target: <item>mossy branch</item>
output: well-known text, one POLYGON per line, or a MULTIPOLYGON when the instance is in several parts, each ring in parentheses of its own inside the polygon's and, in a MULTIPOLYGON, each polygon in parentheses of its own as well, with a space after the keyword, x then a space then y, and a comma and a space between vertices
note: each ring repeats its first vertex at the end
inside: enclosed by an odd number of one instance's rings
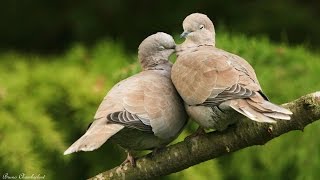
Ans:
POLYGON ((151 153, 136 160, 137 167, 133 167, 128 163, 123 166, 119 166, 99 174, 90 179, 147 179, 180 171, 197 164, 241 149, 255 145, 262 145, 270 140, 290 131, 297 130, 303 130, 305 126, 315 121, 320 119, 320 90, 318 92, 303 96, 291 102, 282 105, 293 112, 292 119, 289 121, 280 121, 276 124, 258 123, 248 120, 242 120, 235 126, 233 126, 223 132, 211 132, 207 134, 185 139, 185 140, 176 144, 169 146, 162 150, 155 153, 151 153))

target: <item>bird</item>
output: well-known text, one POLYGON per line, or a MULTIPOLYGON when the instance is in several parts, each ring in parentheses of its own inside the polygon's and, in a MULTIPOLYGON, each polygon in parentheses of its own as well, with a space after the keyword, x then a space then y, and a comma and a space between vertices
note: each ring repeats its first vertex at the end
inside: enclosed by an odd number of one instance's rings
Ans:
POLYGON ((202 129, 212 129, 220 131, 225 130, 228 126, 238 122, 235 118, 229 118, 233 116, 238 117, 243 115, 254 121, 261 122, 274 123, 278 120, 290 120, 293 113, 289 110, 270 102, 267 96, 263 92, 253 68, 246 60, 239 56, 215 47, 215 29, 213 24, 207 15, 199 13, 192 13, 185 18, 183 22, 183 32, 180 36, 186 39, 182 44, 177 45, 176 50, 177 58, 172 68, 171 78, 178 92, 184 101, 186 110, 190 117, 198 123, 202 129))
POLYGON ((170 77, 172 64, 168 59, 171 54, 175 51, 175 42, 171 35, 161 32, 149 36, 140 43, 138 50, 138 58, 143 71, 119 82, 107 93, 97 110, 93 121, 84 135, 71 145, 63 154, 65 155, 80 151, 92 151, 98 148, 108 140, 113 143, 117 144, 126 149, 128 155, 125 162, 130 162, 133 166, 135 163, 131 151, 150 150, 164 147, 178 136, 183 129, 188 119, 188 117, 181 98, 175 89, 170 77))

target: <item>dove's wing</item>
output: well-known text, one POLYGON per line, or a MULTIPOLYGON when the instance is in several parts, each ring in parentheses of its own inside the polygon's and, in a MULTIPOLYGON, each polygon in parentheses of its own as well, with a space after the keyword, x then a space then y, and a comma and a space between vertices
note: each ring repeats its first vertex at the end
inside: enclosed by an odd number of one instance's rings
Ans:
POLYGON ((110 122, 123 125, 130 128, 134 128, 139 130, 141 131, 152 132, 152 129, 150 125, 150 121, 149 119, 145 119, 138 116, 127 111, 128 110, 122 110, 124 111, 119 111, 109 114, 108 114, 107 118, 110 122))
POLYGON ((169 76, 169 77, 162 76, 158 76, 150 81, 150 85, 148 85, 148 91, 146 91, 146 95, 145 104, 146 109, 151 119, 150 123, 156 136, 166 139, 169 138, 173 138, 177 136, 181 131, 186 123, 188 118, 184 108, 183 102, 175 88, 169 76))
POLYGON ((253 120, 267 122, 276 122, 271 118, 276 118, 288 120, 292 113, 284 108, 273 104, 267 101, 267 97, 263 94, 261 88, 254 72, 251 66, 241 58, 237 56, 215 48, 209 47, 199 47, 198 49, 192 52, 186 53, 179 56, 175 65, 172 69, 172 79, 178 91, 187 104, 192 105, 200 105, 212 107, 222 104, 232 107, 235 110, 253 120))
MULTIPOLYGON (((139 85, 139 80, 143 78, 138 74, 128 78, 119 82, 110 90, 101 103, 93 119, 95 119, 88 129, 85 134, 69 147, 64 153, 64 155, 79 151, 90 151, 94 150, 98 148, 103 144, 111 137, 125 127, 130 127, 147 130, 151 132, 151 127, 147 120, 144 124, 139 118, 133 118, 137 115, 133 115, 127 112, 126 111, 124 102, 129 95, 133 99, 142 99, 138 97, 142 94, 143 97, 143 91, 140 84, 139 85), (126 93, 136 88, 130 86, 137 86, 139 90, 135 91, 130 94, 126 93), (123 114, 128 115, 127 117, 123 118, 123 114)), ((133 104, 133 107, 140 108, 140 112, 144 112, 143 107, 141 109, 141 102, 136 101, 136 104, 133 104)))
POLYGON ((224 101, 232 99, 247 98, 254 95, 256 90, 257 91, 261 90, 259 84, 255 82, 254 78, 251 78, 245 68, 241 69, 235 65, 228 54, 225 54, 211 47, 204 47, 192 52, 179 56, 175 64, 172 69, 172 79, 179 93, 188 105, 196 105, 212 103, 216 105, 224 101))
POLYGON ((95 116, 96 120, 98 118, 104 117, 106 122, 107 120, 109 124, 120 124, 127 127, 137 129, 143 131, 152 132, 152 129, 150 125, 150 120, 146 113, 144 106, 144 84, 148 77, 145 77, 144 72, 140 72, 142 73, 137 74, 122 81, 113 87, 99 107, 95 116))
POLYGON ((129 86, 129 88, 123 95, 122 99, 124 110, 131 114, 130 118, 123 118, 122 124, 130 126, 139 129, 141 125, 131 124, 132 120, 136 121, 134 117, 136 117, 145 125, 149 126, 152 130, 156 136, 164 139, 175 136, 179 133, 186 121, 186 114, 184 110, 182 102, 171 81, 169 78, 162 75, 156 70, 151 71, 145 71, 140 74, 135 80, 134 85, 129 86))

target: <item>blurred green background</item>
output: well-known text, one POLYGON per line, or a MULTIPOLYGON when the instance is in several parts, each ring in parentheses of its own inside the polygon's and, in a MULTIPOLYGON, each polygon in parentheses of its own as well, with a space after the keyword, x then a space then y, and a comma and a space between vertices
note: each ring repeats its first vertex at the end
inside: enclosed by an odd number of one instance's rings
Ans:
MULTIPOLYGON (((320 90, 320 23, 320 1, 275 0, 265 1, 210 1, 200 0, 192 2, 179 0, 175 1, 164 0, 157 2, 144 0, 134 1, 103 0, 79 1, 1 0, 0 5, 0 171, 1 178, 7 173, 12 176, 24 173, 28 175, 37 174, 46 175, 46 179, 85 179, 120 164, 126 156, 122 149, 108 142, 96 151, 63 156, 63 151, 84 133, 104 95, 116 82, 139 71, 136 52, 139 44, 145 37, 158 31, 162 31, 175 35, 177 41, 182 41, 177 37, 182 30, 181 24, 185 16, 193 12, 204 12, 214 21, 217 31, 217 46, 241 56, 248 60, 255 69, 263 89, 272 101, 279 104, 290 101, 308 93, 320 90)), ((320 175, 320 141, 316 138, 320 133, 320 121, 308 126, 303 132, 291 132, 264 145, 245 149, 217 159, 206 162, 160 179, 227 179, 318 179, 320 175)), ((181 140, 195 128, 195 124, 189 123, 187 128, 177 140, 181 140)))

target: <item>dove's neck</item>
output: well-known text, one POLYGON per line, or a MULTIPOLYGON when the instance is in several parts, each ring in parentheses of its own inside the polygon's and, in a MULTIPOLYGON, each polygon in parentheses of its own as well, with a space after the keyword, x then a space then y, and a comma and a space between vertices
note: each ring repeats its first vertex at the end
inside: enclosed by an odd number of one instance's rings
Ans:
POLYGON ((210 47, 214 48, 216 46, 213 44, 209 44, 211 43, 205 44, 206 43, 202 44, 195 44, 187 43, 183 43, 181 44, 176 46, 176 55, 179 56, 185 53, 191 52, 199 50, 199 48, 204 47, 210 47))
POLYGON ((206 46, 210 46, 215 47, 215 37, 210 34, 195 34, 189 37, 189 35, 184 42, 176 47, 176 51, 178 55, 182 52, 185 51, 189 51, 195 49, 196 49, 199 47, 206 46))
POLYGON ((157 66, 163 64, 165 64, 169 61, 166 59, 161 57, 155 56, 150 56, 144 57, 140 56, 139 58, 142 69, 145 70, 151 69, 157 66))
POLYGON ((156 71, 156 72, 169 78, 170 78, 171 74, 172 63, 167 60, 163 60, 159 59, 161 60, 156 61, 157 63, 152 64, 148 64, 150 65, 146 67, 142 67, 143 69, 143 71, 156 71))

